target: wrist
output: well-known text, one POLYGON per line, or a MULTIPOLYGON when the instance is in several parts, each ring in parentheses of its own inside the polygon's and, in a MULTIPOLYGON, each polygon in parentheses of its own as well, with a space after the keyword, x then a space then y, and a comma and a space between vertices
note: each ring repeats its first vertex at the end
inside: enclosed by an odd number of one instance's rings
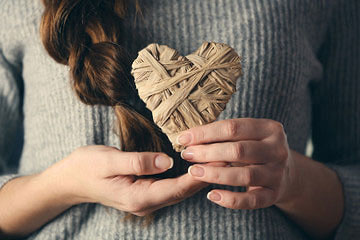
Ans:
POLYGON ((38 174, 34 180, 39 182, 42 185, 44 193, 45 192, 48 194, 50 199, 59 203, 63 203, 64 207, 69 207, 85 202, 84 200, 77 195, 77 191, 73 185, 70 179, 64 173, 62 164, 63 163, 59 162, 42 172, 43 173, 38 174))
POLYGON ((293 151, 294 171, 294 178, 288 186, 287 191, 283 200, 274 204, 296 223, 300 225, 309 235, 317 238, 329 236, 338 225, 343 215, 344 202, 341 184, 335 172, 324 165, 305 156, 293 151))
POLYGON ((12 180, 5 184, 1 190, 0 205, 0 228, 3 233, 1 234, 20 236, 24 236, 39 228, 41 226, 59 214, 72 206, 72 205, 55 185, 52 184, 51 177, 50 179, 45 172, 42 173, 19 177, 12 180))
POLYGON ((299 161, 298 157, 294 151, 290 150, 290 154, 291 154, 289 162, 284 174, 283 182, 281 192, 275 204, 275 206, 282 208, 286 206, 290 207, 294 204, 293 200, 298 198, 302 193, 304 188, 302 179, 303 175, 301 172, 300 165, 299 167, 298 161, 299 161))
POLYGON ((62 181, 55 176, 48 173, 50 172, 46 171, 45 171, 36 175, 35 175, 33 179, 31 179, 32 183, 38 185, 38 191, 43 193, 44 195, 44 199, 47 199, 47 201, 50 205, 54 205, 61 206, 65 208, 71 207, 71 206, 75 204, 75 203, 69 193, 65 188, 61 182, 62 181))

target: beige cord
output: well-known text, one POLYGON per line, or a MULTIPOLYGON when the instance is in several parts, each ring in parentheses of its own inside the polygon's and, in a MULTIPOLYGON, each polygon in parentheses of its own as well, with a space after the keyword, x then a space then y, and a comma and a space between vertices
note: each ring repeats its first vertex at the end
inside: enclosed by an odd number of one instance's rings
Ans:
POLYGON ((132 74, 135 79, 135 83, 140 97, 146 104, 147 108, 152 111, 154 121, 170 139, 176 151, 180 151, 184 148, 176 143, 176 138, 179 132, 197 126, 215 121, 218 116, 224 109, 231 96, 236 90, 236 82, 241 73, 240 57, 233 49, 224 43, 204 42, 197 51, 184 57, 179 54, 176 50, 172 49, 165 45, 151 44, 139 52, 138 56, 132 64, 132 74))

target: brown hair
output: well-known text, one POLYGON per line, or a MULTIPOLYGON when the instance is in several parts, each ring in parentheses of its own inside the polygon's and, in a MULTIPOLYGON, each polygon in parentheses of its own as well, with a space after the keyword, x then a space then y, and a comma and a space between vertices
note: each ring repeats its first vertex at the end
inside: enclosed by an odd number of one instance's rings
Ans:
MULTIPOLYGON (((113 107, 118 121, 117 128, 123 151, 164 151, 164 141, 159 130, 152 121, 139 113, 127 103, 136 92, 130 72, 130 58, 127 52, 121 45, 121 27, 128 8, 128 0, 42 0, 45 7, 40 28, 43 45, 52 58, 59 63, 68 65, 70 69, 73 89, 82 102, 89 105, 105 105, 113 107)), ((136 1, 136 10, 141 9, 136 1)))

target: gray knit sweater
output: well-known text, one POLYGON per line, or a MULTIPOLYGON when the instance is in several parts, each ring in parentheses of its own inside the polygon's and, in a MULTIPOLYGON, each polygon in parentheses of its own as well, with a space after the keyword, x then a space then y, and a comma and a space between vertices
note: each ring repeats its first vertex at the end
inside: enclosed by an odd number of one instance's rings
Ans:
MULTIPOLYGON (((145 22, 138 19, 135 23, 131 14, 124 30, 125 45, 134 57, 139 50, 152 42, 168 45, 185 55, 197 49, 203 41, 224 42, 233 47, 243 58, 244 75, 238 81, 238 90, 218 119, 248 117, 273 119, 283 123, 292 149, 304 154, 307 141, 312 138, 314 148, 313 159, 324 163, 337 172, 344 187, 345 195, 345 214, 336 234, 336 239, 360 239, 360 26, 360 0, 355 0, 142 0, 145 22)), ((39 39, 39 22, 43 10, 40 0, 0 0, 0 187, 9 180, 17 176, 40 172, 69 154, 80 145, 102 144, 120 147, 120 143, 113 130, 114 115, 111 108, 102 106, 86 106, 78 101, 70 87, 68 67, 58 64, 48 56, 39 39)), ((98 204, 81 204, 71 208, 31 235, 29 239, 285 239, 307 239, 306 234, 276 207, 254 210, 232 210, 215 205, 206 199, 207 189, 178 204, 160 210, 153 222, 147 227, 138 222, 123 221, 124 213, 98 204)))

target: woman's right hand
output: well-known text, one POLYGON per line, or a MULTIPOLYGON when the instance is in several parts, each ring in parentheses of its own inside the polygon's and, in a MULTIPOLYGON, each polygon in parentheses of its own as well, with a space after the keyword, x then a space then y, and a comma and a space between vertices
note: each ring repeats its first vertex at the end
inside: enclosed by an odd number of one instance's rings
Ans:
POLYGON ((33 232, 73 205, 88 202, 95 202, 140 216, 146 215, 160 208, 177 203, 197 192, 208 184, 193 179, 188 173, 179 177, 159 180, 147 178, 147 179, 136 177, 142 175, 150 175, 165 172, 172 164, 170 158, 163 153, 143 152, 138 153, 132 152, 123 152, 113 147, 99 146, 86 146, 76 150, 67 157, 59 161, 42 172, 37 174, 15 178, 6 183, 0 190, 0 238, 25 236, 33 232), (160 155, 165 161, 156 161, 160 155))
POLYGON ((140 178, 135 176, 150 175, 161 173, 171 168, 173 164, 173 160, 164 153, 144 152, 123 152, 113 147, 101 146, 86 146, 78 149, 64 159, 58 162, 43 172, 42 175, 51 180, 58 191, 70 201, 72 205, 87 202, 94 202, 98 203, 140 216, 146 215, 156 210, 179 202, 195 193, 207 185, 201 181, 197 181, 187 174, 174 178, 156 180, 158 179, 140 178))

